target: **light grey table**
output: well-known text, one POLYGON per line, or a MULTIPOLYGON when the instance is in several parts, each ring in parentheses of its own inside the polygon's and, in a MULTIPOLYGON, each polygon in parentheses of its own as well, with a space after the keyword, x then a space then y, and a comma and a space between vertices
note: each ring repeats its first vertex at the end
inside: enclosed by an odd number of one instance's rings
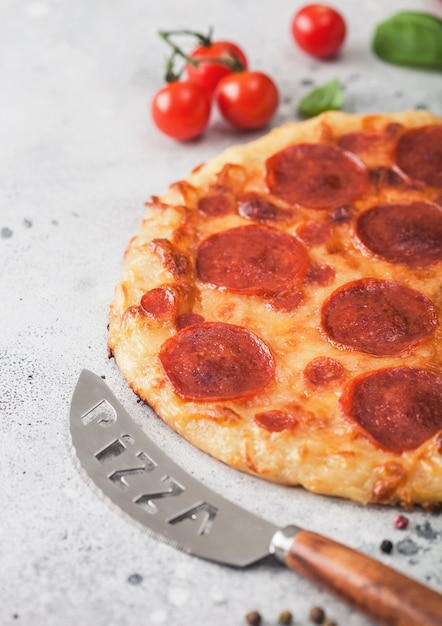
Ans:
POLYGON ((195 559, 156 541, 109 508, 85 483, 73 463, 68 432, 68 406, 78 375, 84 366, 103 376, 137 422, 145 424, 153 439, 188 471, 228 497, 272 521, 283 524, 297 523, 367 552, 435 588, 442 591, 442 516, 417 510, 409 513, 410 525, 404 532, 394 529, 395 509, 359 506, 273 485, 233 471, 194 449, 155 418, 146 423, 146 410, 129 390, 106 350, 108 307, 122 267, 122 255, 129 238, 137 232, 145 201, 230 144, 248 141, 260 133, 242 135, 228 128, 216 117, 200 141, 180 145, 156 132, 148 112, 153 93, 160 87, 167 50, 155 31, 183 27, 205 31, 213 24, 216 35, 242 43, 253 67, 271 73, 281 90, 281 105, 272 125, 297 118, 296 105, 305 92, 337 75, 345 86, 345 110, 349 112, 397 111, 422 106, 442 115, 442 75, 388 66, 372 56, 369 43, 375 24, 401 8, 418 8, 442 15, 440 0, 343 0, 338 3, 350 27, 345 49, 338 59, 321 63, 305 56, 291 41, 288 23, 301 1, 205 0, 112 0, 2 0, 0 4, 0 363, 1 381, 0 404, 0 625, 53 626, 240 625, 249 609, 261 611, 265 624, 275 624, 280 609, 291 609, 299 626, 307 626, 310 606, 319 604, 342 626, 367 626, 370 622, 288 570, 264 563, 242 572, 195 559), (391 556, 380 552, 379 543, 387 537, 396 545, 391 556))

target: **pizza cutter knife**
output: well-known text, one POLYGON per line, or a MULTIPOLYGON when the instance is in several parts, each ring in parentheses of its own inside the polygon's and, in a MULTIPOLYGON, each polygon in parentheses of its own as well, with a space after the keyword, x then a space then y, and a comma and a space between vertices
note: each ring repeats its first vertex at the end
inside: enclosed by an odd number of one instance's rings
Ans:
POLYGON ((138 524, 159 539, 195 556, 233 567, 245 567, 271 555, 291 569, 302 575, 363 613, 382 626, 442 626, 442 595, 376 560, 319 534, 293 525, 281 528, 227 500, 188 474, 155 445, 131 417, 100 377, 87 370, 83 370, 75 388, 70 409, 70 430, 73 444, 80 466, 98 490, 138 524))

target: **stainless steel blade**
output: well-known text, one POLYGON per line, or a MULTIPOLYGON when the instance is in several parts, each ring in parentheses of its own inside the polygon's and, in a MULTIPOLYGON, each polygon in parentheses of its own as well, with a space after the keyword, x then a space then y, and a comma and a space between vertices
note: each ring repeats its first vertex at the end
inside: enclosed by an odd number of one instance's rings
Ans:
POLYGON ((82 370, 74 392, 70 410, 70 429, 73 446, 83 469, 96 485, 112 502, 158 538, 196 556, 234 566, 246 566, 268 555, 272 538, 279 528, 218 495, 188 474, 156 446, 130 416, 100 377, 87 370, 82 370))

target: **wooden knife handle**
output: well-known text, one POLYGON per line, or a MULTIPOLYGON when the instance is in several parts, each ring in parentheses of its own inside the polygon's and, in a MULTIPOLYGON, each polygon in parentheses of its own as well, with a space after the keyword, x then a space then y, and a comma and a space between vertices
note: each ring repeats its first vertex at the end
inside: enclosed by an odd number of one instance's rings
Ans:
POLYGON ((442 595, 377 561, 346 546, 313 532, 302 530, 297 533, 286 553, 285 559, 286 565, 335 595, 383 626, 442 626, 442 595))

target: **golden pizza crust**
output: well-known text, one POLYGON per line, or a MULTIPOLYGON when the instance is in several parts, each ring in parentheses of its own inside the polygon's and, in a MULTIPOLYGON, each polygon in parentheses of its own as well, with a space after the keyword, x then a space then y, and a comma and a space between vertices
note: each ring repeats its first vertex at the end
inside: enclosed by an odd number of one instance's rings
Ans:
MULTIPOLYGON (((442 377, 442 332, 439 325, 433 338, 398 356, 380 357, 336 346, 326 337, 318 320, 322 303, 338 286, 367 276, 394 281, 425 294, 437 308, 442 320, 441 263, 418 271, 382 260, 361 250, 355 241, 352 223, 344 223, 334 230, 332 243, 311 246, 308 251, 312 263, 332 266, 336 274, 332 283, 303 285, 304 304, 293 311, 274 310, 261 296, 234 293, 199 282, 194 270, 197 246, 209 235, 251 223, 236 213, 205 219, 197 212, 198 199, 218 188, 269 194, 265 184, 265 162, 271 155, 294 143, 335 143, 338 137, 352 132, 383 133, 387 126, 397 124, 409 128, 442 123, 442 119, 422 110, 395 114, 358 115, 330 112, 304 122, 287 124, 248 144, 232 147, 169 188, 164 195, 149 202, 139 234, 131 240, 126 250, 123 272, 110 310, 109 349, 132 389, 153 408, 164 421, 194 445, 231 466, 277 483, 300 485, 313 492, 343 497, 360 502, 432 506, 442 504, 442 431, 414 450, 396 453, 381 448, 343 415, 339 400, 343 384, 363 372, 404 365, 427 369, 442 377), (210 402, 185 401, 176 394, 161 367, 158 354, 165 341, 177 333, 176 315, 191 311, 207 320, 245 326, 269 345, 276 362, 276 377, 264 390, 248 399, 210 402), (156 319, 143 313, 139 304, 144 293, 160 286, 169 286, 177 297, 178 307, 171 319, 156 319), (340 361, 346 372, 344 381, 316 388, 307 381, 303 370, 312 359, 325 356, 340 361), (258 413, 272 410, 289 410, 296 418, 296 428, 273 433, 259 426, 253 417, 258 413)), ((305 221, 324 220, 324 211, 301 211, 292 222, 277 227, 293 235, 305 221)), ((368 167, 388 165, 388 155, 379 151, 359 156, 368 167)), ((382 201, 399 203, 404 191, 393 188, 384 191, 382 201)), ((407 190, 407 202, 428 200, 421 188, 407 190)), ((374 195, 367 195, 354 203, 360 212, 374 203, 374 195)))

